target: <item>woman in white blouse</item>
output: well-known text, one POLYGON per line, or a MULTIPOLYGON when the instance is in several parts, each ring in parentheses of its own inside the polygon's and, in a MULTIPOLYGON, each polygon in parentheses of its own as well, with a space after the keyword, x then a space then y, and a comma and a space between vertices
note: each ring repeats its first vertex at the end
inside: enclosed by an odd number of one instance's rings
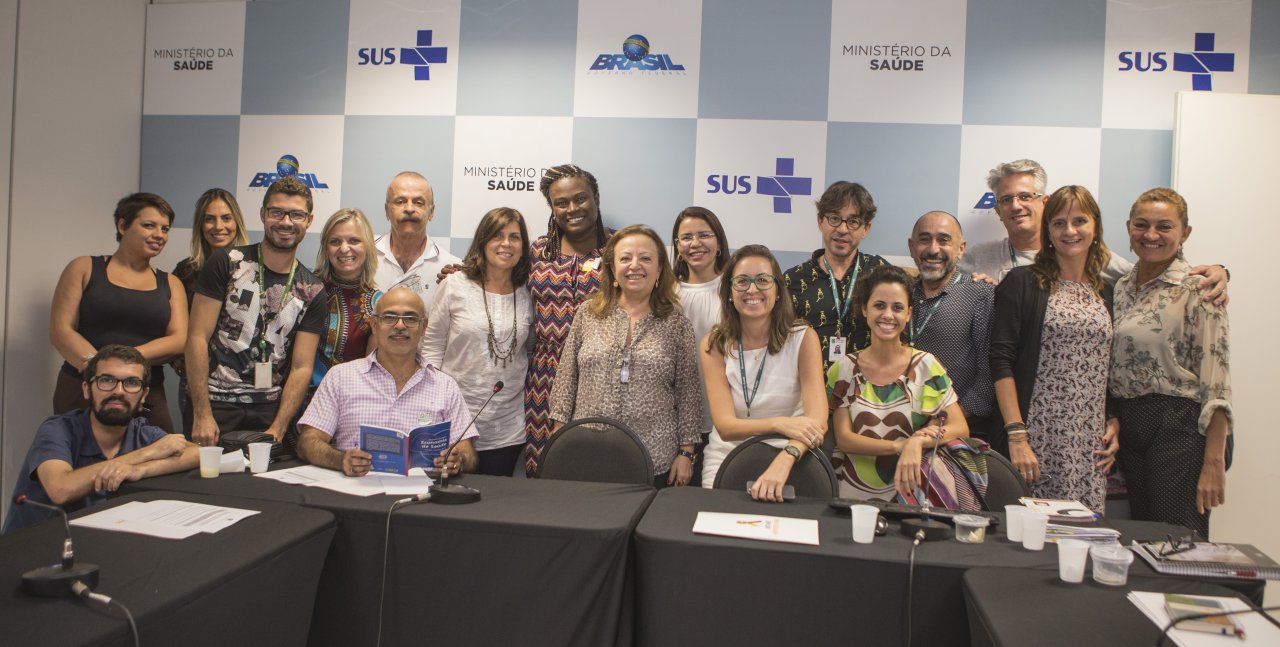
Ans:
POLYGON ((479 437, 475 445, 479 456, 478 473, 511 477, 525 443, 523 385, 529 364, 528 341, 532 315, 530 296, 526 285, 530 268, 529 241, 525 220, 517 210, 501 206, 486 213, 479 224, 461 271, 449 275, 440 285, 429 313, 424 342, 426 360, 456 380, 473 415, 479 437), (493 399, 481 414, 478 410, 490 395, 493 399), (504 385, 495 395, 496 383, 504 385))
POLYGON ((754 435, 781 434, 787 438, 776 443, 781 451, 752 487, 751 494, 756 500, 782 501, 782 490, 795 463, 810 449, 820 447, 827 428, 827 410, 819 339, 811 327, 795 316, 777 261, 767 247, 750 244, 738 250, 728 262, 719 292, 723 318, 700 343, 700 356, 714 427, 704 454, 702 486, 710 488, 725 457, 736 445, 754 435))

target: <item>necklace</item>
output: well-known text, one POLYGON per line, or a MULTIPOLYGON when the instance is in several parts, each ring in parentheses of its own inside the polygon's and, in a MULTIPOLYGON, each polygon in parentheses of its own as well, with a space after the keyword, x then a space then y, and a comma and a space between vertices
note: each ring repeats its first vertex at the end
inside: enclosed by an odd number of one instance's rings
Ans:
POLYGON ((506 368, 508 360, 514 356, 517 344, 516 323, 516 291, 513 290, 512 324, 510 332, 510 344, 505 350, 499 350, 507 337, 503 337, 500 341, 496 336, 494 322, 489 309, 486 290, 481 282, 482 295, 488 327, 487 340, 490 356, 496 367, 500 361, 502 368, 506 368))

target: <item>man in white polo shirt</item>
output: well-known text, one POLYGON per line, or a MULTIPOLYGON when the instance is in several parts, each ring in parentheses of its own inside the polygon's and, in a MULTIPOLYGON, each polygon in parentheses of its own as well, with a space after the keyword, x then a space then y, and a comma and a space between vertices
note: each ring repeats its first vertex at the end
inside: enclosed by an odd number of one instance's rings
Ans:
POLYGON ((447 265, 461 262, 459 258, 440 248, 428 235, 428 225, 434 215, 435 204, 432 187, 425 177, 416 172, 404 171, 394 177, 388 189, 384 207, 392 232, 378 237, 375 246, 379 260, 375 277, 376 287, 385 293, 396 287, 407 287, 419 295, 429 311, 431 306, 440 270, 447 265))

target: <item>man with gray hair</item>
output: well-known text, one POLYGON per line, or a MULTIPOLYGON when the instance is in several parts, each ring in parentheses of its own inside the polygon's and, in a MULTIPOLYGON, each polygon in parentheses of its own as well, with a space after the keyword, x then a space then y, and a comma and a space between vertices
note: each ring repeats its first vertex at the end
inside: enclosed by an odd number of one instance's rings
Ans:
POLYGON ((918 219, 907 242, 909 252, 919 271, 919 279, 911 290, 912 317, 907 327, 911 346, 931 353, 941 361, 956 388, 971 434, 988 442, 994 449, 1007 456, 1007 442, 996 408, 988 355, 995 288, 986 282, 974 281, 972 274, 959 270, 957 265, 965 256, 966 245, 960 223, 950 213, 932 210, 918 219))
MULTIPOLYGON (((1038 162, 1028 159, 1021 159, 997 165, 988 172, 987 185, 995 197, 995 212, 1007 232, 1007 237, 974 245, 961 262, 959 269, 980 276, 985 276, 998 283, 1012 268, 1032 264, 1041 247, 1040 235, 1045 208, 1049 196, 1046 171, 1038 162)), ((1207 280, 1202 284, 1208 289, 1204 299, 1223 305, 1227 299, 1226 290, 1227 272, 1221 265, 1203 266, 1193 268, 1192 273, 1205 276, 1207 280)), ((1102 274, 1103 280, 1110 286, 1133 268, 1133 263, 1113 252, 1102 274)))
POLYGON ((461 262, 459 258, 440 248, 428 235, 428 225, 434 216, 435 207, 433 189, 425 177, 416 172, 405 171, 396 175, 388 187, 384 207, 387 219, 391 226, 391 233, 378 236, 374 245, 378 260, 375 276, 376 287, 385 293, 396 287, 407 287, 419 296, 429 311, 433 300, 437 276, 445 266, 461 262))

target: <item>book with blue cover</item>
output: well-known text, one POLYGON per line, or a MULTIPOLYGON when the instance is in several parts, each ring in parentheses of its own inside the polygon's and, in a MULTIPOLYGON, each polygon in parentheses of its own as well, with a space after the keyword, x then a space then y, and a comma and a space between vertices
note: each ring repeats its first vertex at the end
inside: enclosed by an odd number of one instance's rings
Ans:
POLYGON ((371 455, 371 471, 390 474, 407 475, 410 468, 419 467, 425 469, 434 468, 434 459, 447 449, 451 430, 451 421, 445 421, 419 427, 407 432, 370 425, 360 425, 360 448, 371 455))

